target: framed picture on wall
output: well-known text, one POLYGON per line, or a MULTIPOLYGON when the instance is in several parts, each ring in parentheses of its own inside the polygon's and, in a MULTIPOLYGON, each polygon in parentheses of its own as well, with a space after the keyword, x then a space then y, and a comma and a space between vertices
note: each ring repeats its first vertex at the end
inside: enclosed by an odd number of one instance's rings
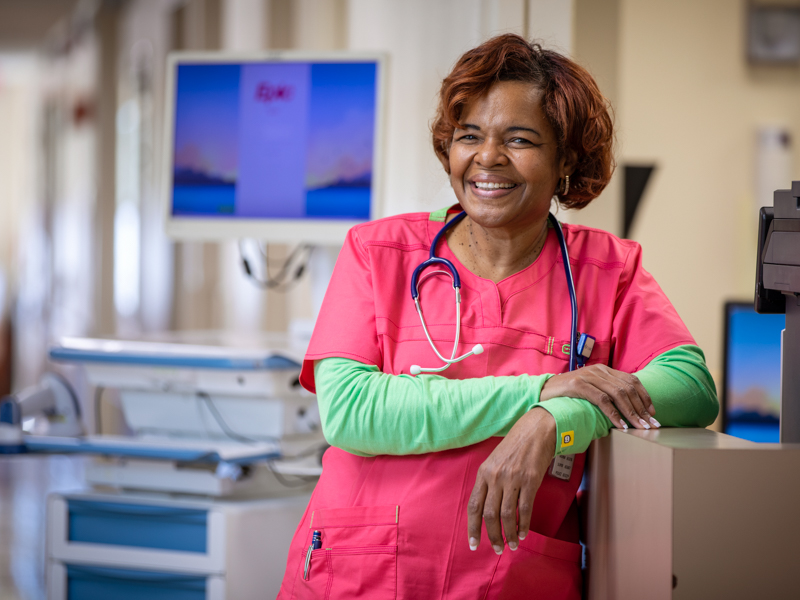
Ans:
POLYGON ((760 64, 793 65, 800 62, 800 5, 750 3, 748 7, 747 30, 747 56, 751 62, 760 64))

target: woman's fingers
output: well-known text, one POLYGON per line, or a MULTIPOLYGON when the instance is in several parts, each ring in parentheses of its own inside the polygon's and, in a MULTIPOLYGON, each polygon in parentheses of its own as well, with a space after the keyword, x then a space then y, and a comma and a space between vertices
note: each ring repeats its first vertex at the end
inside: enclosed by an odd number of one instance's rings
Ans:
POLYGON ((488 489, 486 482, 479 472, 475 485, 469 499, 467 507, 468 517, 468 537, 469 545, 471 550, 476 550, 480 542, 481 536, 481 525, 483 518, 484 505, 488 489))
POLYGON ((510 550, 514 551, 518 548, 519 540, 517 529, 517 507, 520 491, 519 487, 514 486, 504 491, 500 512, 500 517, 506 542, 510 550))
POLYGON ((613 402, 616 407, 635 428, 648 429, 661 426, 652 417, 651 409, 655 412, 650 398, 641 382, 633 375, 607 368, 603 370, 598 370, 596 385, 605 393, 611 397, 613 402))
POLYGON ((577 390, 579 398, 584 398, 597 406, 611 421, 618 429, 627 429, 627 426, 615 404, 614 398, 596 385, 585 382, 577 390))
POLYGON ((582 398, 587 400, 598 407, 610 420, 618 429, 627 429, 627 425, 623 419, 622 411, 626 408, 625 403, 616 399, 613 394, 614 387, 609 385, 595 373, 586 373, 570 391, 564 394, 570 397, 582 398))
POLYGON ((483 518, 486 528, 487 536, 496 554, 502 554, 504 543, 503 535, 500 517, 503 498, 503 489, 497 486, 489 486, 483 510, 483 518))
MULTIPOLYGON (((482 520, 486 525, 487 536, 496 554, 502 554, 504 543, 503 530, 510 547, 515 550, 518 546, 517 525, 516 521, 517 509, 517 495, 513 494, 513 489, 508 493, 503 493, 503 488, 497 485, 488 485, 484 469, 480 469, 471 495, 468 504, 468 533, 470 549, 475 551, 480 543, 482 520)), ((528 514, 528 528, 530 520, 530 514, 528 514)))
POLYGON ((518 538, 523 541, 528 534, 532 517, 532 510, 536 492, 536 488, 532 486, 523 486, 519 496, 518 506, 519 514, 518 538))

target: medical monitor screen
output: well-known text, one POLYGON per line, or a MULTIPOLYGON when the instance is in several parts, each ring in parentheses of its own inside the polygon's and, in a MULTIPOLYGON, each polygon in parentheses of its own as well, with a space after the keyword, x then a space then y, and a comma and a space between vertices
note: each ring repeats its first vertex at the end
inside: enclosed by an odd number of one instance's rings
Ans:
MULTIPOLYGON (((172 70, 172 139, 169 145, 171 180, 168 189, 168 222, 173 225, 190 224, 201 237, 218 237, 219 227, 230 233, 263 231, 265 239, 308 237, 310 243, 334 231, 333 237, 343 239, 347 227, 374 218, 377 161, 380 60, 361 58, 318 60, 282 59, 276 60, 221 62, 185 59, 173 61, 172 70)), ((183 232, 194 238, 183 226, 183 232)))
POLYGON ((785 314, 756 314, 752 303, 732 303, 726 304, 724 374, 725 378, 722 402, 724 432, 737 437, 757 442, 779 442, 781 341, 781 332, 785 326, 785 314))

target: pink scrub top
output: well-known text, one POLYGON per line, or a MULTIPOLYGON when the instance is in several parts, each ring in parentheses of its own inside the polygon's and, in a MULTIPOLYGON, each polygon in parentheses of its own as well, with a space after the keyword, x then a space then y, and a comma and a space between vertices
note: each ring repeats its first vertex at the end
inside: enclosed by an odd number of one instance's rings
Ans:
MULTIPOLYGON (((473 446, 422 455, 359 457, 332 446, 323 457, 323 472, 293 539, 279 599, 324 598, 414 599, 509 599, 548 598, 580 599, 581 583, 576 496, 582 478, 585 455, 578 455, 568 482, 546 475, 535 499, 530 533, 516 550, 495 554, 483 528, 479 550, 470 552, 467 537, 467 504, 479 467, 502 439, 492 438, 473 446), (313 552, 308 577, 303 579, 305 559, 314 529, 322 533, 322 548, 313 552)), ((425 336, 410 295, 410 279, 414 268, 428 257, 430 243, 444 223, 431 220, 428 213, 413 213, 375 221, 352 228, 339 256, 299 378, 306 389, 315 391, 313 361, 336 356, 378 366, 385 374, 408 374, 411 365, 441 367, 425 336)), ((436 254, 454 262, 462 280, 462 320, 459 356, 479 342, 486 351, 452 366, 440 375, 453 379, 567 372, 571 311, 559 244, 552 228, 540 255, 532 265, 498 283, 473 275, 441 241, 436 254)), ((599 230, 568 224, 562 226, 570 255, 580 312, 579 330, 597 338, 589 363, 603 363, 629 373, 643 368, 652 358, 676 346, 695 343, 663 291, 642 266, 640 245, 599 230)), ((420 285, 422 308, 432 337, 443 356, 451 353, 455 330, 455 300, 449 277, 434 275, 420 285)))

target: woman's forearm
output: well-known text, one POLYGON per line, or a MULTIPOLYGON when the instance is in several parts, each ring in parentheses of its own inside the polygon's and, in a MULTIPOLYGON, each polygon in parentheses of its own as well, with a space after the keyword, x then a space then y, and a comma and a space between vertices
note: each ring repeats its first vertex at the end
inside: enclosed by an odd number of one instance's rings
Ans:
POLYGON ((461 380, 452 380, 433 375, 414 377, 406 375, 395 376, 380 372, 377 367, 342 358, 328 358, 315 362, 315 377, 319 407, 325 436, 329 444, 359 455, 391 454, 396 455, 418 454, 469 446, 494 436, 504 436, 519 418, 538 403, 539 393, 549 375, 490 377, 461 380))

